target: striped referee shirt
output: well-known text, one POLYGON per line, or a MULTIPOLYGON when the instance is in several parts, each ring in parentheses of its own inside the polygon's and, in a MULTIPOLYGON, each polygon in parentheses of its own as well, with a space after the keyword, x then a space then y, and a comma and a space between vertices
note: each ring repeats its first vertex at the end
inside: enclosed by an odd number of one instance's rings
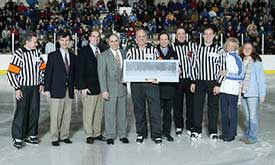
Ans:
POLYGON ((197 45, 194 43, 188 42, 180 43, 176 41, 175 43, 172 43, 172 47, 174 51, 176 51, 179 60, 180 66, 180 70, 181 68, 182 72, 180 76, 180 78, 190 78, 191 76, 191 69, 192 69, 191 65, 193 57, 193 56, 196 52, 197 48, 197 45))
POLYGON ((43 84, 44 75, 44 71, 46 67, 46 65, 37 50, 29 50, 24 47, 22 47, 15 51, 15 52, 12 57, 11 61, 8 68, 8 72, 7 74, 9 82, 15 89, 15 90, 20 89, 21 86, 33 86, 43 84))
POLYGON ((222 48, 222 47, 219 46, 215 44, 210 44, 212 45, 207 46, 203 44, 200 44, 196 52, 192 65, 191 79, 192 81, 201 80, 213 80, 217 81, 217 84, 219 87, 224 77, 219 74, 220 71, 226 69, 225 56, 225 54, 222 48))
POLYGON ((126 59, 129 60, 155 60, 159 58, 159 54, 156 48, 150 45, 148 45, 144 48, 133 47, 129 49, 126 55, 126 59))

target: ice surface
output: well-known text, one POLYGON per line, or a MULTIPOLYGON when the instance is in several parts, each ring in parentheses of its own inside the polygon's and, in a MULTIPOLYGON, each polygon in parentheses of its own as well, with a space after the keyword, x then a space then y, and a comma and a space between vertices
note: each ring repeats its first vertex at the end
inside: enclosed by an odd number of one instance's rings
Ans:
POLYGON ((275 104, 275 75, 266 75, 268 89, 266 101, 261 107, 259 111, 259 120, 258 143, 254 145, 247 145, 239 141, 243 131, 242 114, 240 108, 238 135, 237 139, 233 142, 224 142, 220 141, 214 142, 210 141, 206 133, 206 124, 204 124, 203 137, 195 142, 191 142, 190 138, 185 134, 180 137, 175 137, 174 128, 171 135, 176 138, 174 142, 167 142, 164 138, 162 146, 156 145, 151 139, 147 139, 144 144, 136 145, 135 138, 135 126, 131 100, 129 100, 128 110, 129 124, 129 136, 130 144, 122 144, 117 138, 114 145, 109 146, 104 142, 97 141, 93 144, 86 144, 82 124, 82 112, 81 104, 77 100, 74 102, 71 127, 72 144, 67 144, 61 143, 61 147, 52 147, 50 142, 49 133, 49 116, 47 99, 42 96, 41 103, 41 109, 39 131, 39 135, 41 142, 38 146, 26 146, 19 150, 15 149, 12 145, 11 132, 11 126, 14 108, 14 98, 13 89, 8 85, 6 76, 0 76, 0 165, 169 165, 232 165, 230 164, 239 165, 275 165, 275 151, 274 147, 275 143, 275 133, 274 129, 275 125, 275 112, 274 108, 275 104))

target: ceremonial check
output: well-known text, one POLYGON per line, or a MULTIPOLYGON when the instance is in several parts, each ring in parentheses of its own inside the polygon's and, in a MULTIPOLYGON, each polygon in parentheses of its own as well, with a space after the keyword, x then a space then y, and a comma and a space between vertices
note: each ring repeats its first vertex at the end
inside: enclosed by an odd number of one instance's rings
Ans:
POLYGON ((123 81, 126 82, 146 82, 150 81, 167 82, 179 82, 179 75, 178 70, 179 72, 178 60, 124 60, 123 75, 123 81))

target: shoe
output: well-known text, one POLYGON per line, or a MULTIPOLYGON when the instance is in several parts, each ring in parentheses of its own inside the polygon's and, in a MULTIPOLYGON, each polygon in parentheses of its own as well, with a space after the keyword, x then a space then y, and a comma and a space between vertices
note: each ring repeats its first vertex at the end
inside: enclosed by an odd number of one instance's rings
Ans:
POLYGON ((31 136, 27 137, 24 141, 29 144, 38 144, 39 142, 38 138, 36 136, 30 137, 31 136))
POLYGON ((232 138, 224 138, 223 141, 228 142, 234 141, 235 139, 234 135, 232 138))
POLYGON ((218 139, 224 140, 224 136, 222 134, 218 136, 218 139))
POLYGON ((52 142, 52 146, 60 146, 59 141, 52 141, 51 144, 52 142))
POLYGON ((67 138, 67 139, 62 140, 63 142, 67 144, 71 144, 73 142, 71 140, 67 138))
POLYGON ((176 135, 179 136, 182 134, 182 128, 176 128, 176 135))
POLYGON ((247 138, 245 137, 241 137, 239 140, 243 142, 247 141, 247 138))
POLYGON ((13 146, 18 149, 21 149, 23 147, 23 143, 22 140, 15 139, 14 142, 13 146))
POLYGON ((96 137, 95 136, 94 140, 105 141, 106 141, 106 138, 104 136, 100 135, 96 137))
POLYGON ((201 138, 201 134, 194 132, 192 133, 191 133, 190 137, 192 142, 193 141, 194 141, 198 139, 199 138, 201 138))
POLYGON ((217 134, 213 133, 214 134, 210 134, 210 139, 214 141, 217 141, 219 137, 218 136, 217 134))
POLYGON ((155 142, 155 143, 160 145, 161 143, 162 145, 162 139, 160 138, 156 138, 152 140, 156 141, 155 142))
POLYGON ((145 138, 141 135, 138 135, 136 141, 138 144, 143 143, 145 138))
POLYGON ((189 136, 190 136, 192 132, 190 131, 192 130, 186 130, 186 134, 189 136))
POLYGON ((119 140, 123 143, 129 143, 129 140, 126 138, 120 138, 119 140))
POLYGON ((106 142, 108 145, 113 144, 114 144, 114 143, 113 139, 107 139, 106 142))
POLYGON ((255 144, 257 142, 252 141, 248 139, 247 139, 243 142, 246 144, 255 144))
POLYGON ((94 142, 94 138, 93 137, 90 137, 86 138, 86 143, 91 144, 95 143, 94 142))
POLYGON ((174 141, 174 139, 171 135, 167 134, 169 135, 165 135, 163 136, 167 138, 167 141, 171 141, 169 142, 174 141))

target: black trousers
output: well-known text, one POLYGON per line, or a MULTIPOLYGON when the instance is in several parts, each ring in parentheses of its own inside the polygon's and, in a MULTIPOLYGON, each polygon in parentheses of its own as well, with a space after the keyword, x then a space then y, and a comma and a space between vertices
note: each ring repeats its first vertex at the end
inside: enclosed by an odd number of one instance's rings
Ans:
POLYGON ((38 122, 40 110, 40 99, 39 86, 22 86, 21 89, 23 95, 22 99, 16 102, 16 109, 12 125, 12 138, 14 139, 18 139, 22 140, 27 137, 30 136, 37 136, 38 132, 38 122))
POLYGON ((148 106, 149 115, 151 134, 151 138, 156 138, 161 137, 161 112, 160 103, 159 86, 155 84, 149 83, 131 83, 131 92, 134 109, 135 118, 136 122, 136 131, 138 135, 143 135, 141 136, 147 137, 147 130, 146 109, 146 102, 147 100, 148 106))
POLYGON ((170 135, 171 129, 172 115, 171 115, 174 99, 161 99, 160 102, 161 102, 162 116, 163 125, 162 126, 162 133, 165 135, 170 135))
POLYGON ((208 104, 208 133, 210 134, 217 133, 217 125, 219 106, 219 95, 213 95, 213 89, 216 84, 216 81, 208 81, 200 80, 196 82, 196 90, 194 96, 194 121, 193 132, 200 133, 202 132, 202 125, 203 113, 205 98, 207 92, 207 96, 208 101, 207 106, 208 104))
POLYGON ((176 129, 177 128, 184 128, 183 108, 183 103, 184 97, 185 95, 186 109, 186 119, 185 123, 186 125, 186 129, 191 131, 191 130, 193 126, 193 94, 190 90, 191 80, 189 79, 181 79, 178 85, 177 85, 175 101, 174 102, 174 107, 173 116, 176 129))

